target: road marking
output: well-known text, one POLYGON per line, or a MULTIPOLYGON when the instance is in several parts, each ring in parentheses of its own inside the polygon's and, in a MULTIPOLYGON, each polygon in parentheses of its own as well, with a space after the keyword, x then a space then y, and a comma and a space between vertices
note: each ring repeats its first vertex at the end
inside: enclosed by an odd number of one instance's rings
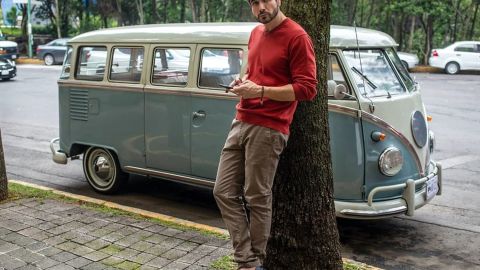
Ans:
POLYGON ((480 160, 480 156, 472 155, 462 155, 464 156, 459 156, 442 160, 438 161, 442 164, 442 169, 446 169, 450 168, 463 164, 478 160, 480 160))

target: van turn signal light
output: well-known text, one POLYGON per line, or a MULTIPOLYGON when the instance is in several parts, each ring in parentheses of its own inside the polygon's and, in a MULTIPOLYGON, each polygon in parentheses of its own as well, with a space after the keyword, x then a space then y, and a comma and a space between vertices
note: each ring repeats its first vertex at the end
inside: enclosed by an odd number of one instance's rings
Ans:
POLYGON ((427 121, 430 122, 432 121, 433 117, 429 115, 427 117, 427 121))
POLYGON ((386 134, 383 133, 378 131, 373 131, 375 132, 372 132, 371 136, 372 140, 376 142, 383 141, 386 139, 386 134))

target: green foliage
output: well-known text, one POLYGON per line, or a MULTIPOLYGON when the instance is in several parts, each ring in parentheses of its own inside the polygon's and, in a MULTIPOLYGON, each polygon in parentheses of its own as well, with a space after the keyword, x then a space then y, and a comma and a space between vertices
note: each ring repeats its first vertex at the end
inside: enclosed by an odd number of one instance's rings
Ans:
POLYGON ((14 6, 13 6, 10 11, 7 12, 6 17, 7 21, 11 26, 15 26, 16 24, 18 12, 17 13, 17 8, 14 6))

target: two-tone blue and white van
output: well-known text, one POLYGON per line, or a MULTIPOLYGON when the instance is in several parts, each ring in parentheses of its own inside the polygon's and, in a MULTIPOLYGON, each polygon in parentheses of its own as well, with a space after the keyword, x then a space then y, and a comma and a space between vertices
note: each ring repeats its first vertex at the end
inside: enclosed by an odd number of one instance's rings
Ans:
MULTIPOLYGON (((136 26, 101 30, 83 34, 70 40, 59 84, 60 137, 52 140, 51 147, 54 162, 65 164, 68 160, 82 157, 85 177, 94 190, 103 193, 113 193, 119 190, 131 174, 146 175, 199 186, 213 187, 220 154, 234 116, 238 97, 223 90, 218 84, 227 84, 245 72, 248 51, 247 44, 254 23, 222 23, 218 24, 175 24, 136 26)), ((441 165, 430 159, 434 148, 434 134, 429 128, 427 112, 422 101, 420 89, 402 64, 396 53, 396 42, 387 34, 373 30, 332 25, 328 70, 329 120, 333 166, 336 213, 340 217, 366 219, 380 218, 403 214, 410 215, 442 192, 441 165)))

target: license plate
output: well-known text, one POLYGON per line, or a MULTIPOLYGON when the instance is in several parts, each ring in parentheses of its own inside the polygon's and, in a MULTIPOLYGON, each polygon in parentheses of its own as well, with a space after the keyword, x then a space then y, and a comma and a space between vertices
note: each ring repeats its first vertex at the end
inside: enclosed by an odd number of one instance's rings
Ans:
POLYGON ((16 55, 12 55, 12 59, 16 59, 18 57, 16 55))
POLYGON ((3 75, 9 75, 9 71, 8 70, 4 70, 0 73, 3 75))
POLYGON ((437 193, 439 188, 438 187, 438 176, 435 176, 430 179, 426 181, 426 200, 428 200, 434 197, 437 193))

